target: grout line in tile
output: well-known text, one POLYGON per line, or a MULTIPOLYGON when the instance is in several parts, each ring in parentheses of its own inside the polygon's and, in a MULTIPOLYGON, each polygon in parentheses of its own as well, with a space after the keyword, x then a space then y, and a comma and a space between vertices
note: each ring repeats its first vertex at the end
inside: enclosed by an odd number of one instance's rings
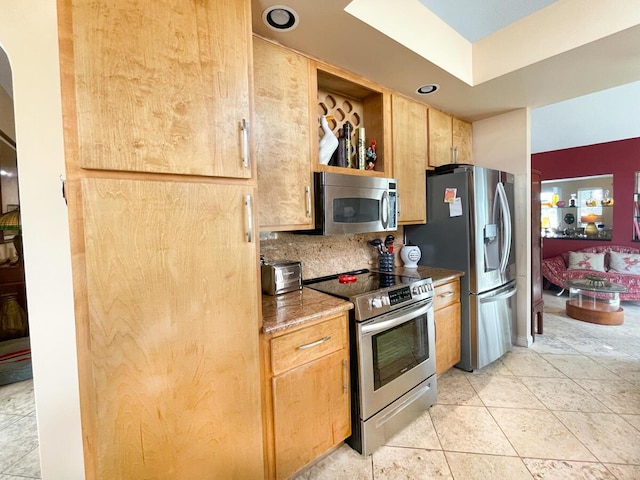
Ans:
MULTIPOLYGON (((591 450, 585 443, 580 440, 577 436, 562 420, 554 411, 550 411, 556 418, 571 434, 595 459, 600 463, 603 463, 596 453, 591 450)), ((586 413, 584 412, 577 412, 580 413, 586 413)), ((612 412, 612 414, 618 415, 616 414, 612 412)))

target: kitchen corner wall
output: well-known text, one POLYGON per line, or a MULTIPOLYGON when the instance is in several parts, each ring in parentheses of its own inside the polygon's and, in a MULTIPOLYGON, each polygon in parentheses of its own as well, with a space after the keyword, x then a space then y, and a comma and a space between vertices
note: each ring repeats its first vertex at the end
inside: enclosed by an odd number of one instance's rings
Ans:
POLYGON ((402 265, 399 255, 401 249, 404 234, 403 227, 399 227, 396 232, 384 232, 367 234, 322 236, 297 234, 285 232, 270 233, 268 237, 276 237, 260 241, 260 254, 269 262, 287 260, 300 261, 302 265, 302 271, 303 279, 308 279, 365 268, 370 269, 376 269, 378 265, 378 251, 367 243, 371 240, 377 238, 384 240, 389 233, 395 236, 394 246, 395 262, 396 267, 402 265))
POLYGON ((518 288, 517 299, 517 318, 515 343, 520 346, 531 346, 533 339, 530 332, 531 312, 531 207, 530 198, 531 194, 529 109, 520 109, 473 123, 473 157, 475 165, 503 170, 515 174, 515 233, 517 284, 518 288))

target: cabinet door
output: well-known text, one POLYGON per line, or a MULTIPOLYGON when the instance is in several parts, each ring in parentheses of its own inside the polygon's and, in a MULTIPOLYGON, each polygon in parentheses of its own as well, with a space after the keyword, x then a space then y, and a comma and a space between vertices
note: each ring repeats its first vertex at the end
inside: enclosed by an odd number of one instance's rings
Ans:
POLYGON ((438 375, 444 373, 460 361, 460 302, 449 305, 439 310, 435 311, 436 337, 436 369, 438 375))
POLYGON ((350 435, 350 412, 348 350, 342 350, 274 377, 272 381, 273 391, 276 473, 276 479, 286 479, 310 462, 350 435))
POLYGON ((440 111, 430 108, 428 109, 429 155, 429 165, 435 167, 452 163, 452 121, 450 116, 440 111))
POLYGON ((455 152, 454 162, 462 164, 472 164, 472 124, 468 122, 452 117, 452 144, 455 152))
POLYGON ((91 1, 67 0, 72 4, 73 26, 73 75, 75 79, 79 158, 83 168, 248 178, 252 175, 247 151, 249 143, 241 127, 243 120, 249 123, 250 105, 251 12, 249 0, 225 2, 186 2, 179 5, 168 0, 91 1))
POLYGON ((259 193, 259 225, 266 230, 285 230, 308 229, 313 227, 311 207, 311 132, 316 133, 316 129, 310 127, 311 107, 310 61, 305 57, 259 38, 254 37, 255 132, 259 193))
POLYGON ((418 224, 426 222, 426 175, 428 142, 427 137, 427 107, 399 96, 392 96, 393 157, 394 176, 398 181, 400 200, 399 224, 418 224))
POLYGON ((253 193, 248 186, 85 178, 81 184, 84 225, 84 284, 75 290, 78 304, 86 293, 85 315, 78 317, 80 369, 83 429, 88 440, 86 444, 90 478, 162 479, 263 478, 260 383, 258 347, 258 289, 256 244, 246 241, 247 217, 244 204, 246 196, 253 193))

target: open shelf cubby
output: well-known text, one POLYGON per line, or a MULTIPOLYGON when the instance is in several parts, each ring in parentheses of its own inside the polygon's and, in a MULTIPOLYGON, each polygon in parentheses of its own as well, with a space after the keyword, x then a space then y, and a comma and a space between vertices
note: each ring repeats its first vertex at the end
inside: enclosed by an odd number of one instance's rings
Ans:
MULTIPOLYGON (((385 129, 385 104, 388 100, 384 92, 318 68, 317 73, 317 88, 318 116, 327 115, 332 115, 333 119, 329 121, 329 126, 336 136, 347 120, 352 126, 351 142, 352 146, 352 156, 355 156, 355 144, 357 146, 358 128, 365 128, 366 148, 375 140, 377 158, 374 170, 360 170, 356 168, 346 168, 327 165, 318 165, 318 170, 359 175, 390 176, 391 172, 390 162, 386 160, 386 148, 385 134, 389 134, 385 129)), ((319 126, 318 131, 319 139, 324 134, 319 126)))

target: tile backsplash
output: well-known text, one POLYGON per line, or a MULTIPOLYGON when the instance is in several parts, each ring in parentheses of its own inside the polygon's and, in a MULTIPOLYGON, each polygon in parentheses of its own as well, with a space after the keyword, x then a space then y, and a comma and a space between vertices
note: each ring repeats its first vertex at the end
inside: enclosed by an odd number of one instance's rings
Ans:
POLYGON ((399 254, 402 245, 403 235, 403 227, 399 227, 396 232, 384 232, 367 234, 322 236, 312 235, 303 235, 284 232, 270 234, 277 238, 260 241, 260 253, 268 262, 287 260, 300 261, 302 265, 302 271, 303 279, 313 278, 365 268, 378 268, 378 250, 367 243, 371 240, 377 238, 384 240, 387 235, 392 234, 395 238, 394 247, 395 265, 402 265, 399 254))

